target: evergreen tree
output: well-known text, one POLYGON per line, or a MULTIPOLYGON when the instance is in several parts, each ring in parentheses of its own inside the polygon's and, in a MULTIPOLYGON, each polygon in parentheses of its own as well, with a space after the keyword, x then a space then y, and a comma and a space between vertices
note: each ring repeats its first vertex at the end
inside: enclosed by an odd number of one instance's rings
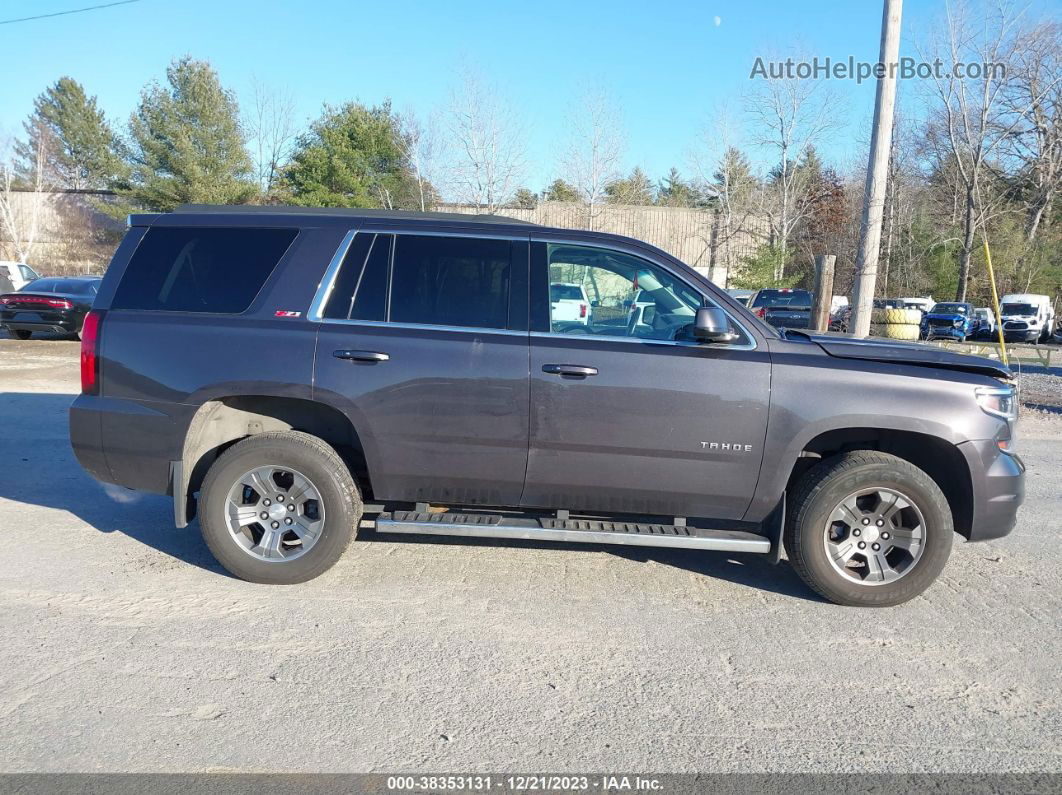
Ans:
POLYGON ((538 195, 525 187, 521 187, 516 190, 512 198, 508 204, 508 206, 521 209, 533 209, 537 206, 538 200, 538 195))
POLYGON ((578 190, 573 186, 562 179, 557 178, 553 181, 543 193, 543 201, 566 202, 576 202, 580 201, 580 195, 578 190))
POLYGON ((699 206, 704 202, 699 192, 691 183, 683 180, 676 167, 672 167, 666 177, 661 181, 657 191, 657 203, 664 206, 679 207, 694 207, 699 206))
POLYGON ((233 204, 246 202, 256 195, 257 189, 252 177, 252 164, 244 145, 237 102, 233 93, 222 88, 215 70, 206 62, 185 57, 172 63, 167 70, 167 87, 154 82, 142 91, 140 102, 130 121, 131 166, 132 172, 129 186, 118 191, 135 202, 165 212, 183 203, 233 204))
POLYGON ((45 184, 62 189, 102 189, 108 187, 124 173, 125 167, 118 153, 120 148, 115 134, 97 104, 96 98, 87 96, 83 87, 71 77, 62 77, 34 100, 34 110, 24 125, 28 140, 17 145, 22 177, 36 173, 38 152, 43 154, 43 173, 45 184))
POLYGON ((654 186, 650 179, 639 167, 635 167, 628 177, 618 179, 606 186, 605 191, 608 202, 613 204, 646 205, 652 204, 654 199, 654 186))
POLYGON ((417 206, 417 185, 408 162, 409 146, 398 116, 392 111, 389 101, 375 107, 349 102, 339 107, 326 106, 322 115, 297 142, 291 162, 285 173, 285 184, 296 203, 319 206, 334 206, 400 208, 417 206))

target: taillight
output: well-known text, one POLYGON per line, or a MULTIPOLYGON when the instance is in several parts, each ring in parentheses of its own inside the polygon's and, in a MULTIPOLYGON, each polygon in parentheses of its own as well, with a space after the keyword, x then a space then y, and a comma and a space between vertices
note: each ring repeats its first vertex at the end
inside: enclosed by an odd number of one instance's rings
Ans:
POLYGON ((766 307, 762 307, 756 310, 756 314, 760 319, 765 319, 767 311, 766 307))
POLYGON ((47 299, 47 305, 54 308, 69 309, 74 305, 68 300, 64 299, 47 299))
POLYGON ((99 356, 100 336, 103 314, 102 310, 92 310, 85 317, 81 333, 81 352, 80 356, 81 386, 82 394, 94 395, 99 393, 99 356))
POLYGON ((579 318, 585 318, 587 314, 587 304, 580 304, 580 313, 579 318))
POLYGON ((5 305, 13 302, 14 296, 5 295, 0 297, 0 304, 5 305))

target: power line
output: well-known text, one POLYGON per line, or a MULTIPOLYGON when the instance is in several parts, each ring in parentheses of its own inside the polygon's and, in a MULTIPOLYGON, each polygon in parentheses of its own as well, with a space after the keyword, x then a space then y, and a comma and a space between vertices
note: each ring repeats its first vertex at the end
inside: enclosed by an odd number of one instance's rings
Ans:
POLYGON ((141 0, 117 0, 113 2, 81 8, 21 18, 5 20, 0 20, 0 25, 36 20, 67 15, 138 2, 141 0))

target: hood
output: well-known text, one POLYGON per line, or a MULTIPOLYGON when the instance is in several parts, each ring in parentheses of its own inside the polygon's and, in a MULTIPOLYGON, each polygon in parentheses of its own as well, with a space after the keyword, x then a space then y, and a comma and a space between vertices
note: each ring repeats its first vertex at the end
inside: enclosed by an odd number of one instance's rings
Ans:
POLYGON ((944 313, 936 312, 938 313, 927 312, 922 315, 924 319, 934 318, 937 319, 960 320, 964 320, 968 319, 968 316, 960 313, 944 313))
POLYGON ((1013 372, 999 361, 984 357, 956 353, 930 345, 874 339, 860 339, 839 334, 792 332, 806 337, 817 344, 830 356, 845 359, 855 359, 953 370, 1009 379, 1013 378, 1013 372))

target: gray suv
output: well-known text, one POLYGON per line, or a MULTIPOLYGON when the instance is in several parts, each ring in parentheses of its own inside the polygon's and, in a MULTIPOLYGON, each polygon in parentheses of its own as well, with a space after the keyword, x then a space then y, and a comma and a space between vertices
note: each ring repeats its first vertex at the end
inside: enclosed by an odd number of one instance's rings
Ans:
POLYGON ((692 269, 650 245, 608 234, 545 228, 499 217, 268 207, 187 207, 170 214, 134 215, 83 327, 82 392, 70 410, 71 442, 81 464, 101 481, 173 496, 175 524, 183 528, 197 513, 205 541, 221 564, 238 577, 261 583, 297 583, 317 576, 337 562, 368 515, 380 532, 669 547, 763 554, 777 562, 783 547, 800 576, 824 598, 847 605, 892 606, 923 592, 945 566, 955 532, 974 541, 1008 534, 1022 499, 1024 466, 1010 447, 1017 406, 1010 371, 995 361, 916 346, 774 329, 692 269), (580 285, 592 306, 585 318, 552 317, 551 284, 580 285))

